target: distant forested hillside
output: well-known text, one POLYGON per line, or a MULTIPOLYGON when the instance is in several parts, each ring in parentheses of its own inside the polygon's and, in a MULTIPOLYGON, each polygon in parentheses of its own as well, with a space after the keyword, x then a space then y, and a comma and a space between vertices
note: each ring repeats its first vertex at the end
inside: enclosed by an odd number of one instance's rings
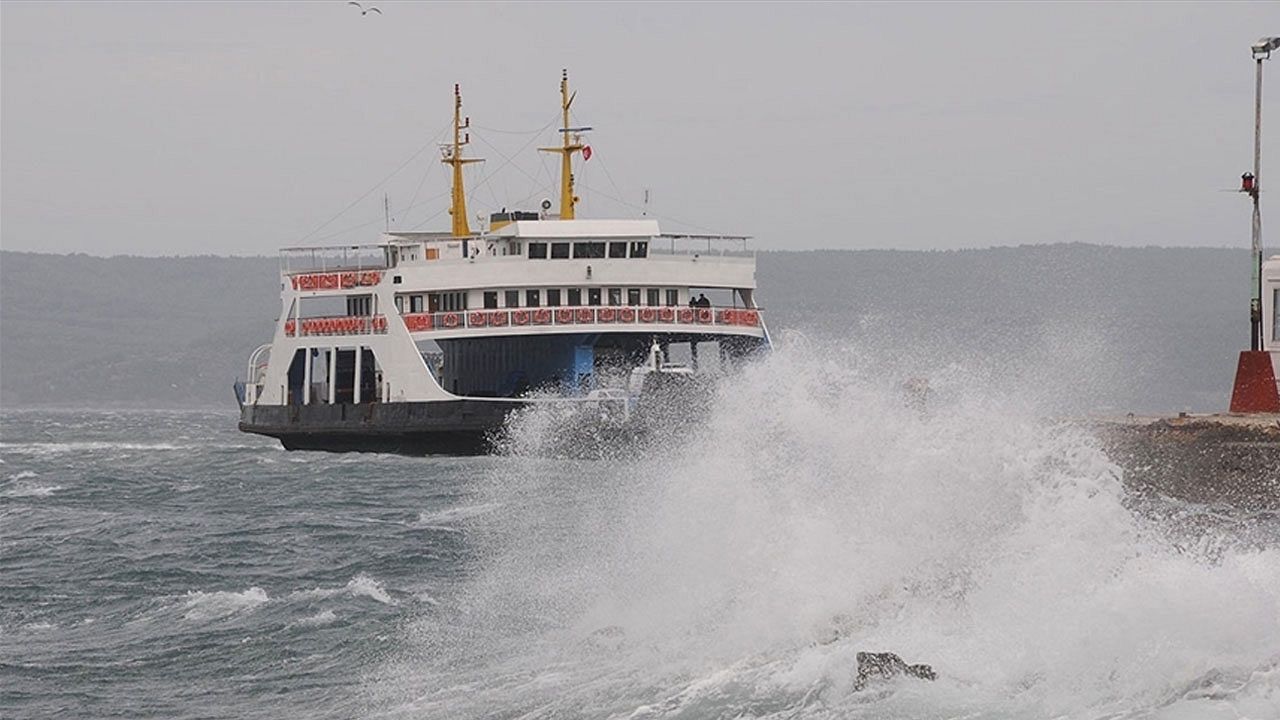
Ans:
MULTIPOLYGON (((1050 396, 1058 408, 1087 411, 1219 410, 1226 404, 1237 351, 1247 342, 1247 254, 1244 250, 1139 248, 1131 249, 1073 244, 940 252, 854 251, 768 252, 759 255, 760 302, 776 339, 802 338, 818 347, 839 346, 845 354, 832 359, 904 375, 969 374, 1014 391, 1050 396)), ((0 253, 0 404, 7 408, 36 405, 99 407, 203 407, 232 405, 231 382, 242 375, 249 351, 268 340, 279 307, 276 262, 270 258, 108 258, 5 252, 0 253)))
POLYGON ((243 374, 248 352, 269 338, 279 307, 279 285, 276 261, 266 258, 162 258, 70 256, 7 252, 0 254, 0 406, 38 405, 172 407, 234 405, 231 382, 243 374))

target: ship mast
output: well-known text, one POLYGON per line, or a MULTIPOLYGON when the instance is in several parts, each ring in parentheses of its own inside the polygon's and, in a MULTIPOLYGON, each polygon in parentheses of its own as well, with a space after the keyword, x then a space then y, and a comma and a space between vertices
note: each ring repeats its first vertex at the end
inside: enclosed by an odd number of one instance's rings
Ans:
POLYGON ((561 129, 562 147, 538 148, 544 152, 557 153, 561 155, 561 179, 560 220, 572 220, 575 216, 574 208, 579 199, 574 193, 574 179, 572 171, 572 153, 581 152, 586 146, 582 143, 582 133, 589 131, 591 127, 570 127, 570 106, 577 93, 569 94, 567 69, 562 71, 561 91, 563 120, 561 129))
POLYGON ((470 143, 469 132, 464 135, 462 131, 469 128, 469 116, 463 120, 461 113, 462 102, 459 85, 455 83, 455 102, 453 124, 453 140, 451 144, 442 146, 442 163, 452 166, 452 200, 450 212, 452 219, 452 236, 457 237, 471 236, 468 222, 462 169, 464 165, 484 161, 479 158, 462 158, 461 148, 470 143))

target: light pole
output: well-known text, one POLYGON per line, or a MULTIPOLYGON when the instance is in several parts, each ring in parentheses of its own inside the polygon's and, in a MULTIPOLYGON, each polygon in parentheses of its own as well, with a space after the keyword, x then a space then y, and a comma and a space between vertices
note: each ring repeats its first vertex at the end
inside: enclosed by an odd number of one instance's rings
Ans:
POLYGON ((1251 320, 1251 351, 1262 350, 1262 286, 1261 273, 1263 258, 1261 238, 1261 219, 1259 201, 1261 182, 1260 162, 1261 152, 1262 75, 1263 61, 1269 58, 1273 50, 1280 49, 1280 36, 1262 38, 1250 47, 1256 63, 1255 104, 1255 140, 1253 173, 1244 175, 1241 191, 1251 195, 1253 208, 1252 221, 1252 282, 1250 314, 1251 320))

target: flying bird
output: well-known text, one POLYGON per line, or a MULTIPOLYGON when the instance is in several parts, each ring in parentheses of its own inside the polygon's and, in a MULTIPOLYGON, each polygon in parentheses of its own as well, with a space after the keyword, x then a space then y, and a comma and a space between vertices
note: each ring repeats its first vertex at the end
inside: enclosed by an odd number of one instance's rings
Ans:
POLYGON ((353 6, 361 10, 362 16, 368 15, 371 12, 381 15, 382 13, 379 8, 371 6, 366 9, 358 2, 351 0, 346 4, 353 6))

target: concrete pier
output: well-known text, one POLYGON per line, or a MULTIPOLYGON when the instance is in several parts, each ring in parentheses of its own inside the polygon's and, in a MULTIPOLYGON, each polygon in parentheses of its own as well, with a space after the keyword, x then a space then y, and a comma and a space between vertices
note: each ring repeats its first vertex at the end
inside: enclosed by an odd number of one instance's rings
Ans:
POLYGON ((1197 503, 1226 503, 1241 509, 1280 511, 1280 414, 1216 414, 1188 415, 1173 417, 1147 417, 1135 416, 1090 420, 1111 459, 1124 469, 1125 484, 1137 493, 1158 493, 1197 503))

